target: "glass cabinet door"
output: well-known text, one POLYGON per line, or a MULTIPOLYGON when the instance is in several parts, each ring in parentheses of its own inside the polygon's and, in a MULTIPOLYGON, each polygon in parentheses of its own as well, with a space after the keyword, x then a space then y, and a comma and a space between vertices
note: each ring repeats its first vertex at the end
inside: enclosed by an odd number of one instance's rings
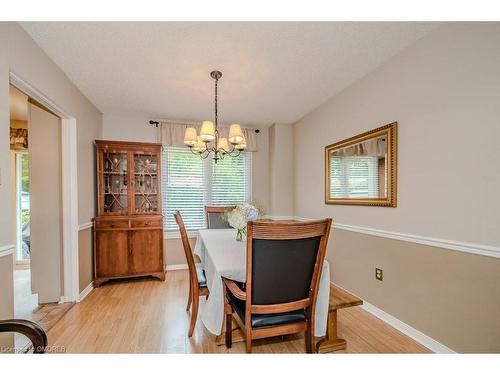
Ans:
POLYGON ((113 215, 124 214, 128 214, 128 187, 129 181, 128 170, 128 154, 125 152, 111 152, 103 151, 102 158, 102 169, 103 167, 102 180, 103 208, 103 213, 113 215))
POLYGON ((133 157, 134 165, 134 196, 133 200, 134 206, 134 214, 157 213, 159 212, 158 200, 158 170, 159 166, 158 159, 158 154, 134 153, 133 157))

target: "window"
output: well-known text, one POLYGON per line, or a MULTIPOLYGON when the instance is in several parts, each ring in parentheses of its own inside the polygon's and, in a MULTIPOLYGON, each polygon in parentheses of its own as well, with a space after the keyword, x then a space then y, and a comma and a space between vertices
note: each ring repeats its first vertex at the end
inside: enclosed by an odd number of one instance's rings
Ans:
POLYGON ((173 215, 177 209, 181 212, 187 229, 192 231, 206 227, 204 205, 218 205, 223 206, 243 203, 251 200, 251 167, 252 153, 246 152, 237 157, 227 157, 215 164, 211 156, 204 160, 197 155, 193 155, 189 149, 180 147, 165 147, 163 153, 162 189, 163 193, 163 212, 165 216, 164 227, 166 231, 179 231, 173 215))
POLYGON ((16 206, 17 216, 17 246, 16 261, 20 262, 30 260, 30 204, 29 185, 30 183, 28 155, 27 153, 16 153, 15 157, 16 163, 16 192, 17 202, 16 206))
POLYGON ((334 196, 350 198, 364 197, 375 198, 379 197, 378 168, 378 157, 373 157, 354 156, 352 157, 332 157, 330 168, 331 183, 330 188, 330 195, 334 196))

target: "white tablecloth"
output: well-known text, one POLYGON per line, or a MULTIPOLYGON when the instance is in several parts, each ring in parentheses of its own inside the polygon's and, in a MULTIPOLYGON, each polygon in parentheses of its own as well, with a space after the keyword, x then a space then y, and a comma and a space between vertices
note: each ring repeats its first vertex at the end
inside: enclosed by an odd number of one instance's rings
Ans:
MULTIPOLYGON (((201 316, 203 324, 212 333, 216 335, 221 334, 224 317, 224 303, 222 277, 242 282, 246 281, 246 241, 236 241, 236 229, 205 229, 199 230, 194 252, 199 256, 206 274, 207 284, 210 294, 201 316)), ((316 305, 315 336, 325 336, 326 332, 329 296, 329 265, 326 260, 323 265, 316 305)))

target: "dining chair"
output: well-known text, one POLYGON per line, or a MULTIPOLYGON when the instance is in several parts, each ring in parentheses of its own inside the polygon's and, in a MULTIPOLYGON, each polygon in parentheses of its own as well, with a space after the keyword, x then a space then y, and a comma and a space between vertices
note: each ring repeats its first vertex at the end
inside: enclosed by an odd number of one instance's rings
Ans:
POLYGON ((248 222, 247 229, 246 278, 245 285, 223 277, 225 299, 224 304, 226 326, 225 343, 229 349, 232 344, 232 316, 244 332, 247 353, 252 351, 252 340, 301 332, 305 332, 306 353, 312 353, 314 346, 314 331, 315 307, 321 273, 323 266, 332 219, 328 218, 323 220, 302 222, 248 222))
POLYGON ((205 213, 207 225, 207 229, 223 229, 232 228, 229 224, 222 219, 222 215, 226 210, 236 207, 234 206, 205 206, 205 213))
POLYGON ((41 354, 45 353, 48 342, 47 338, 46 333, 42 327, 36 323, 32 321, 21 319, 11 319, 7 320, 0 320, 0 333, 5 332, 13 332, 21 334, 25 336, 30 340, 31 344, 24 352, 25 353, 32 349, 34 354, 41 354))
POLYGON ((188 335, 188 337, 192 337, 196 323, 199 305, 199 297, 202 296, 208 297, 209 293, 207 286, 207 282, 204 270, 195 263, 193 253, 189 241, 183 219, 179 211, 177 211, 173 214, 178 225, 187 262, 189 271, 189 294, 186 311, 189 311, 192 304, 190 324, 188 335))

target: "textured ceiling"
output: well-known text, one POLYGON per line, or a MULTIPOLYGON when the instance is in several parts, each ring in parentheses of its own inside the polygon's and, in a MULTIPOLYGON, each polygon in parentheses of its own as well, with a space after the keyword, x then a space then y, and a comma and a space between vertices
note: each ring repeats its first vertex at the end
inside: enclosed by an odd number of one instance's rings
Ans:
POLYGON ((217 69, 224 73, 219 86, 219 110, 221 122, 263 125, 294 122, 326 100, 354 82, 436 27, 434 23, 341 23, 337 22, 319 23, 177 23, 173 22, 153 23, 102 23, 30 22, 20 24, 92 102, 103 112, 137 112, 160 118, 188 120, 210 119, 213 115, 213 81, 209 76, 210 70, 217 69))

